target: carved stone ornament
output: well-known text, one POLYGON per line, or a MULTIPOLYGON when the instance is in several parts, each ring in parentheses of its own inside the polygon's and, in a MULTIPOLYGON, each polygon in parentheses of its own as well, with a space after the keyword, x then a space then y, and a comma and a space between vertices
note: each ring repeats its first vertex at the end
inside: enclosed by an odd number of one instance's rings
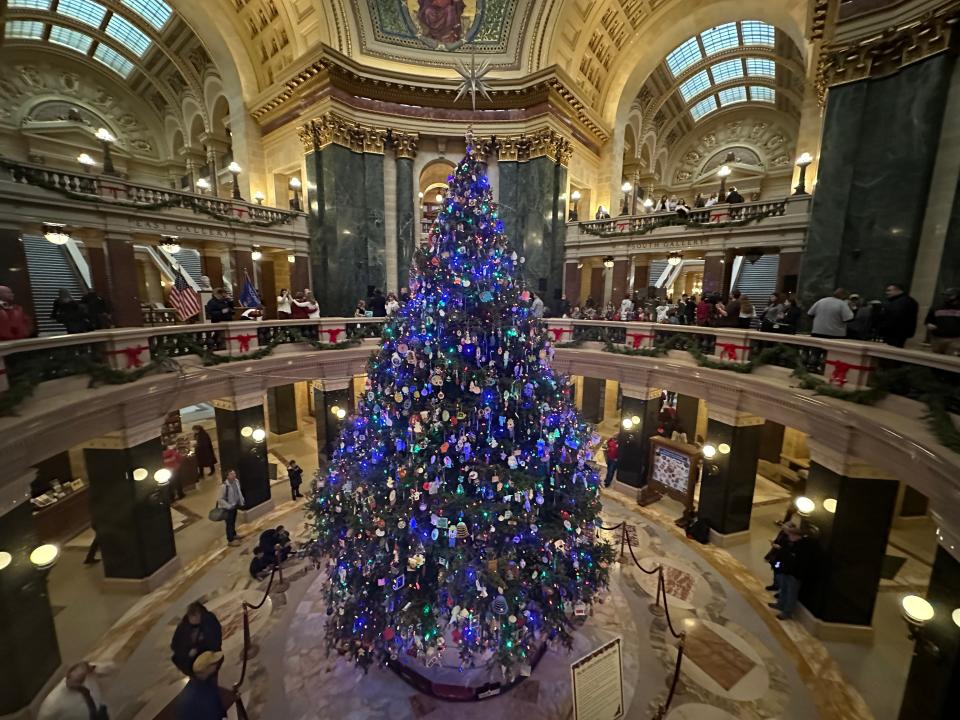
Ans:
POLYGON ((521 162, 540 157, 548 157, 554 160, 559 165, 567 165, 572 155, 573 150, 571 143, 564 137, 551 129, 544 129, 529 135, 509 136, 497 136, 496 141, 499 161, 517 161, 521 162))
POLYGON ((361 153, 384 154, 387 135, 386 129, 373 127, 354 122, 334 112, 329 112, 298 128, 298 136, 306 152, 318 150, 331 144, 336 144, 361 153))
POLYGON ((411 134, 399 132, 393 132, 391 135, 392 144, 397 158, 405 158, 414 159, 417 155, 419 135, 415 133, 411 134))

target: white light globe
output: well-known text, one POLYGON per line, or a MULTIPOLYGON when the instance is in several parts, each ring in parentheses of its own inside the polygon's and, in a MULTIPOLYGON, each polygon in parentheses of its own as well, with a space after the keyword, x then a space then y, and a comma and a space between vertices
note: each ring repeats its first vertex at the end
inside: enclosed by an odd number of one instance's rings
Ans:
POLYGON ((934 618, 934 610, 932 605, 924 598, 917 595, 905 595, 901 601, 901 609, 904 616, 910 623, 922 625, 934 618))
POLYGON ((145 480, 149 474, 147 469, 141 467, 135 469, 132 474, 134 480, 138 482, 145 480))
POLYGON ((34 549, 31 553, 29 557, 32 564, 39 569, 47 569, 53 566, 56 562, 60 554, 60 550, 58 546, 54 544, 43 544, 34 549))
POLYGON ((172 472, 166 468, 161 468, 154 473, 154 479, 158 485, 165 485, 169 483, 172 476, 172 472))
POLYGON ((0 551, 0 570, 4 569, 10 565, 12 561, 12 555, 8 552, 0 551))
POLYGON ((266 435, 265 429, 258 428, 253 431, 252 435, 252 439, 257 443, 261 442, 265 439, 266 435))
POLYGON ((251 437, 254 431, 252 427, 248 426, 243 426, 240 431, 241 436, 247 438, 251 437))
POLYGON ((716 456, 717 452, 717 448, 711 444, 705 444, 702 449, 702 453, 705 458, 710 459, 716 456))
POLYGON ((809 515, 814 511, 816 506, 814 501, 810 498, 805 496, 798 496, 794 502, 797 511, 803 516, 809 515))

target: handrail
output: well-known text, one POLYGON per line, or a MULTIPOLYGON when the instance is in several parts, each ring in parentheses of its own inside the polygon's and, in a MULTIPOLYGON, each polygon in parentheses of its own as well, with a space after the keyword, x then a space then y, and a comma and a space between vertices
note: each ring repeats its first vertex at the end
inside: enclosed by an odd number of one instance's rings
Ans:
POLYGON ((116 176, 98 175, 18 161, 3 159, 0 163, 10 181, 14 183, 34 186, 108 204, 119 204, 131 206, 156 206, 188 209, 220 215, 242 222, 245 215, 251 221, 260 221, 289 223, 295 220, 302 212, 260 205, 243 200, 224 198, 135 182, 116 176))
MULTIPOLYGON (((928 367, 939 370, 960 373, 960 357, 937 354, 926 350, 899 348, 880 343, 846 339, 818 338, 802 334, 785 334, 735 328, 688 325, 634 321, 578 320, 566 318, 551 318, 544 321, 549 329, 594 328, 599 330, 622 329, 626 332, 654 333, 684 335, 701 335, 738 341, 742 340, 781 344, 806 348, 811 348, 826 352, 831 350, 851 354, 861 354, 866 357, 928 367)), ((569 342, 572 338, 562 335, 558 339, 555 332, 553 337, 560 343, 569 342)))

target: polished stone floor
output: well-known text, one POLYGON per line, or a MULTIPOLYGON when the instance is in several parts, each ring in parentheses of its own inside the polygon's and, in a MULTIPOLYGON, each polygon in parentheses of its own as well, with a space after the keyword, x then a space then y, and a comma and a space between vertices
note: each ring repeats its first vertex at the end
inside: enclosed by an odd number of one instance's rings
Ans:
MULTIPOLYGON (((892 532, 889 554, 907 558, 897 574, 880 589, 874 645, 818 642, 795 622, 780 623, 766 607, 767 568, 761 560, 787 501, 778 487, 764 480, 759 485, 750 542, 727 549, 691 543, 671 524, 679 509, 666 501, 641 509, 622 488, 604 491, 604 522, 629 522, 634 551, 642 567, 663 565, 673 624, 688 635, 679 689, 667 717, 673 720, 856 718, 895 719, 911 650, 895 608, 902 589, 927 581, 931 545, 921 522, 892 532)), ((665 700, 677 649, 663 618, 650 612, 657 585, 627 557, 613 568, 610 590, 586 621, 572 649, 552 648, 530 678, 507 695, 477 704, 450 704, 420 695, 387 670, 373 669, 367 675, 325 653, 322 637, 324 614, 321 576, 301 559, 286 567, 289 590, 273 594, 251 618, 257 651, 250 661, 243 695, 251 718, 297 720, 399 718, 528 718, 532 720, 570 717, 570 663, 614 636, 623 637, 625 718, 647 719, 665 700)), ((238 549, 223 545, 222 526, 205 520, 217 484, 210 480, 176 507, 177 543, 185 568, 171 582, 146 598, 101 594, 96 569, 82 565, 85 538, 68 545, 50 580, 64 662, 86 657, 112 670, 103 683, 114 719, 151 720, 177 693, 184 682, 169 660, 169 640, 186 604, 199 598, 217 613, 224 625, 227 662, 220 680, 227 686, 239 676, 241 601, 258 601, 263 588, 246 574, 250 548, 261 529, 280 523, 303 532, 303 504, 290 501, 285 484, 275 485, 276 510, 239 530, 248 538, 238 549)), ((271 452, 278 462, 295 456, 310 477, 317 463, 312 425, 301 433, 270 440, 271 452)), ((619 545, 619 535, 605 534, 619 545)))

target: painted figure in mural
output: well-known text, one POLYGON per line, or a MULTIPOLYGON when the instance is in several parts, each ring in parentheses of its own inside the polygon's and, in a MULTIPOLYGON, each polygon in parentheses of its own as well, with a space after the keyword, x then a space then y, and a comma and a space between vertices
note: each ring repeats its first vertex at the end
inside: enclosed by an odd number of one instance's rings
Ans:
POLYGON ((419 0, 419 8, 417 16, 423 35, 439 43, 450 43, 460 41, 462 34, 462 19, 465 8, 465 0, 419 0))

